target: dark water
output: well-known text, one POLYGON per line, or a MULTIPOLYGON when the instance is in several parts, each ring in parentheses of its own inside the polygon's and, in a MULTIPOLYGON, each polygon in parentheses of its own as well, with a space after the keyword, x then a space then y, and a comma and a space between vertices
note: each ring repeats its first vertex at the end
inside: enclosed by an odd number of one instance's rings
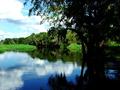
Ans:
MULTIPOLYGON (((48 81, 49 77, 54 76, 57 74, 59 75, 62 74, 66 76, 68 82, 76 83, 76 76, 79 76, 81 71, 81 65, 80 54, 64 53, 59 53, 55 51, 48 52, 40 51, 35 51, 33 52, 26 53, 18 52, 5 52, 1 54, 0 55, 0 90, 50 90, 49 87, 48 81)), ((116 79, 116 75, 118 75, 116 70, 108 69, 105 72, 107 77, 111 78, 112 79, 116 79)))
POLYGON ((66 75, 68 81, 75 83, 75 79, 76 75, 80 75, 81 67, 77 62, 67 61, 65 62, 60 59, 59 59, 52 61, 48 61, 48 59, 47 58, 41 59, 36 57, 32 58, 29 54, 25 53, 15 52, 6 52, 1 54, 0 55, 0 90, 41 90, 39 89, 45 90, 49 90, 48 79, 51 75, 61 74, 61 73, 66 75))

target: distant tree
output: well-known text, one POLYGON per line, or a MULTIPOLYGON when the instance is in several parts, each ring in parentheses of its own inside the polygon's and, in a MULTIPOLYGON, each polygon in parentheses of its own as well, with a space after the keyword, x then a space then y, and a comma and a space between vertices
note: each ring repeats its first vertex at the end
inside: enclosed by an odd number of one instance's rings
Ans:
POLYGON ((43 45, 43 47, 47 46, 48 38, 48 37, 46 32, 42 32, 40 33, 35 35, 35 38, 32 39, 35 40, 37 48, 38 47, 42 47, 43 45))
POLYGON ((6 38, 3 42, 5 44, 15 44, 14 40, 10 38, 6 38))
MULTIPOLYGON (((20 37, 22 38, 17 38, 15 43, 18 44, 25 44, 25 38, 20 37)), ((14 41, 14 38, 13 39, 14 41)))
POLYGON ((53 27, 51 27, 48 31, 49 43, 54 44, 52 43, 57 44, 58 44, 59 40, 58 39, 58 32, 57 28, 53 27))
POLYGON ((66 38, 67 30, 61 26, 57 26, 59 27, 51 27, 48 32, 48 34, 49 38, 50 38, 59 45, 61 44, 59 43, 65 43, 66 38))

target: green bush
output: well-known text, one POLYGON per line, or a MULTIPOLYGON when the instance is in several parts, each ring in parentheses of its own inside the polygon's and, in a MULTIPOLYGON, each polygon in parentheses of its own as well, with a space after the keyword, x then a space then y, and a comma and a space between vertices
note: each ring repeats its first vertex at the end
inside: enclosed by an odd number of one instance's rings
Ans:
POLYGON ((69 51, 74 53, 79 52, 80 54, 81 50, 81 45, 80 45, 76 43, 73 43, 68 46, 67 47, 67 48, 69 51))

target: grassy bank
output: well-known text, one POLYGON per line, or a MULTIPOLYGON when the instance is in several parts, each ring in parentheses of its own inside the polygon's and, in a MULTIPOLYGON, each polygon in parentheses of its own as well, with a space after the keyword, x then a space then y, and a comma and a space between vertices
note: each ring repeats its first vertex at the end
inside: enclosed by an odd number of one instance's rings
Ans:
POLYGON ((0 52, 10 51, 14 51, 27 52, 35 50, 37 48, 35 46, 22 44, 1 44, 0 47, 0 52))

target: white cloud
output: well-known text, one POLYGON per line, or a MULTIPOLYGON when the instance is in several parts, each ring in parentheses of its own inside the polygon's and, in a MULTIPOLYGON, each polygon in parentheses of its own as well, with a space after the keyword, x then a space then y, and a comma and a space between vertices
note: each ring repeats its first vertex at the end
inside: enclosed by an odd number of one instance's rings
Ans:
MULTIPOLYGON (((47 23, 45 24, 39 25, 41 18, 38 16, 30 16, 30 17, 26 15, 23 15, 24 7, 23 3, 17 0, 0 0, 0 23, 5 22, 9 23, 10 25, 11 23, 15 25, 15 27, 19 27, 20 28, 19 32, 21 33, 17 34, 18 30, 16 30, 16 33, 11 33, 11 31, 8 32, 4 32, 7 30, 1 30, 0 28, 0 33, 1 31, 3 36, 5 37, 3 38, 5 38, 9 36, 10 38, 14 36, 14 37, 16 36, 18 37, 25 36, 29 33, 30 34, 32 33, 45 32, 47 31, 48 25, 46 28, 46 24, 47 24, 49 23, 45 22, 47 23), (3 34, 5 33, 5 35, 4 35, 3 34), (27 30, 27 34, 26 32, 27 30), (25 31, 25 35, 24 33, 25 31)), ((2 37, 1 35, 0 38, 2 37)), ((25 10, 26 12, 26 9, 25 10)))
POLYGON ((21 13, 23 8, 23 4, 20 2, 16 0, 0 0, 0 17, 1 19, 6 18, 15 18, 13 19, 21 18, 22 17, 22 13, 21 13))

